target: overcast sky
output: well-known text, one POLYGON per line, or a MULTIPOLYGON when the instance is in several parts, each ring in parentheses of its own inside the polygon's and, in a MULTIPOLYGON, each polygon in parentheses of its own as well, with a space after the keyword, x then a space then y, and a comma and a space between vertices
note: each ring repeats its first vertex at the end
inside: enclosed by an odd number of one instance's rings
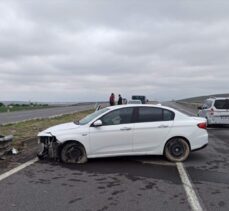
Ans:
POLYGON ((94 0, 89 1, 81 0, 47 0, 43 1, 37 0, 28 1, 16 0, 0 0, 0 100, 64 101, 76 101, 107 100, 111 92, 122 95, 128 98, 133 94, 144 94, 150 99, 164 100, 171 99, 177 99, 208 94, 229 93, 229 1, 191 0, 161 0, 130 1, 94 0))

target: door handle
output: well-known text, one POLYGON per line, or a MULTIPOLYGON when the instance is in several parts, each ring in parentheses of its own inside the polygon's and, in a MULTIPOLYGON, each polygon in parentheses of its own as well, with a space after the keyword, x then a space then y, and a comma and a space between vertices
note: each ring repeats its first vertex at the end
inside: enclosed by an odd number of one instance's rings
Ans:
POLYGON ((166 128, 170 126, 167 125, 162 125, 158 126, 158 128, 166 128))
POLYGON ((125 127, 120 129, 122 131, 127 131, 132 129, 128 127, 125 127))

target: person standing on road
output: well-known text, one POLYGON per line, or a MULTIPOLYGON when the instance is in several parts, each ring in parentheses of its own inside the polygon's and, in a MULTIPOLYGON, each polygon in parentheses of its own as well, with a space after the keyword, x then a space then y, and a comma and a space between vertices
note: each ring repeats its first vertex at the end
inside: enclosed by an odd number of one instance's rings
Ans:
POLYGON ((118 104, 118 105, 122 105, 122 98, 120 94, 119 93, 118 104))
POLYGON ((110 106, 114 106, 115 104, 115 97, 114 93, 112 93, 109 100, 110 104, 110 106))

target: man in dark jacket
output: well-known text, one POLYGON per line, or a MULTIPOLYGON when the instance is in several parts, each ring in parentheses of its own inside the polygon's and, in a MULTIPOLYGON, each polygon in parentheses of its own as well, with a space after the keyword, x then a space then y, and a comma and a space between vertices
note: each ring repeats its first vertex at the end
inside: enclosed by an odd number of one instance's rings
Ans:
POLYGON ((120 94, 119 93, 118 104, 118 105, 122 105, 122 98, 120 94))

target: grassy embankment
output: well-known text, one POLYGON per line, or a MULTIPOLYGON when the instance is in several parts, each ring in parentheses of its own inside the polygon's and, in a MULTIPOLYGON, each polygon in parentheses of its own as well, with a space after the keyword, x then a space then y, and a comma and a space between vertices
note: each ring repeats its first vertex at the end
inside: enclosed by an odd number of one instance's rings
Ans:
POLYGON ((3 135, 7 135, 11 134, 14 136, 13 145, 15 147, 18 149, 22 148, 24 142, 30 139, 35 138, 38 132, 52 126, 63 123, 70 122, 81 119, 90 113, 94 112, 94 110, 90 110, 86 111, 79 112, 72 114, 68 114, 58 117, 47 119, 30 120, 28 121, 13 124, 9 124, 2 126, 0 124, 0 134, 3 135))
POLYGON ((203 96, 201 96, 189 98, 178 100, 176 102, 184 105, 187 106, 197 109, 197 107, 203 105, 203 102, 207 99, 211 97, 228 97, 229 95, 229 93, 224 93, 226 94, 215 94, 203 96))
POLYGON ((18 111, 31 110, 38 109, 47 108, 51 108, 54 106, 50 106, 47 104, 20 104, 22 105, 18 104, 13 104, 6 106, 1 103, 0 104, 0 112, 11 112, 18 111))

